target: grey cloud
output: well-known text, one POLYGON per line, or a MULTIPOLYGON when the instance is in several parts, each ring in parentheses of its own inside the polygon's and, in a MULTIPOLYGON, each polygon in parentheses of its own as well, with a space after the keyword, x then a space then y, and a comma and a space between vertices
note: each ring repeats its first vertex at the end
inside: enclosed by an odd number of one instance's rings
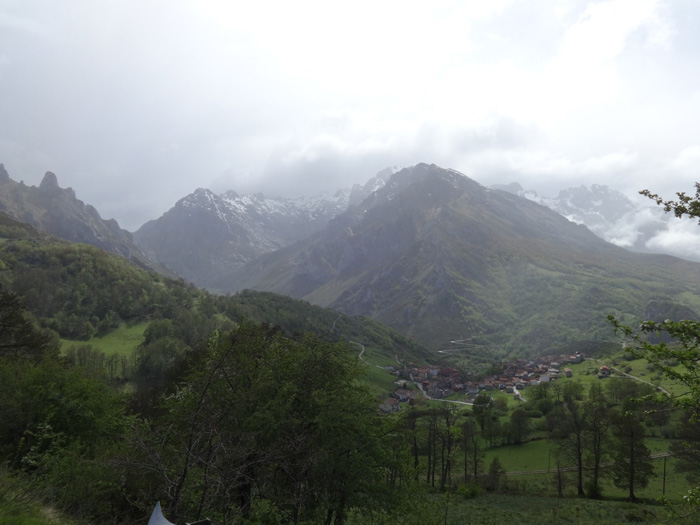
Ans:
POLYGON ((682 258, 698 261, 700 261, 700 227, 695 220, 678 220, 674 218, 669 221, 667 228, 650 238, 646 243, 646 247, 650 250, 675 255, 682 258))
POLYGON ((533 142, 538 133, 534 126, 525 126, 510 118, 502 117, 489 125, 470 129, 463 129, 455 131, 451 137, 453 149, 461 154, 477 153, 486 150, 509 150, 524 147, 533 142))
MULTIPOLYGON (((384 167, 429 162, 456 169, 485 184, 515 180, 546 195, 579 183, 603 182, 631 192, 658 184, 658 191, 693 189, 693 162, 673 168, 670 161, 684 149, 689 160, 699 131, 696 98, 699 8, 690 4, 665 4, 658 16, 677 24, 665 47, 651 50, 644 39, 630 38, 609 69, 620 76, 620 95, 607 101, 572 100, 563 92, 556 108, 576 107, 560 121, 542 94, 550 77, 541 74, 589 2, 573 1, 564 16, 547 1, 509 4, 495 10, 484 3, 485 16, 469 18, 467 6, 407 7, 400 14, 360 3, 350 13, 359 23, 379 13, 387 19, 370 19, 383 38, 347 43, 348 30, 305 16, 302 10, 279 4, 288 20, 270 20, 265 11, 242 4, 114 1, 75 4, 45 0, 0 1, 0 158, 13 178, 37 185, 46 170, 55 172, 62 187, 71 186, 79 197, 130 230, 159 215, 196 187, 275 195, 307 195, 362 183, 384 167), (521 112, 513 100, 534 105, 521 112), (397 17, 406 22, 396 28, 397 17)), ((321 10, 327 15, 335 14, 330 5, 321 10)))

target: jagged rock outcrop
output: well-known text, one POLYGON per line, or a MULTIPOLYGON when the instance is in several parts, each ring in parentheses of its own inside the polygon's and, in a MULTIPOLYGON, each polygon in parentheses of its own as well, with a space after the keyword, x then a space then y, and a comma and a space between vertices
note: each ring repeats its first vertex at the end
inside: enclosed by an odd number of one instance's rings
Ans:
POLYGON ((10 179, 9 175, 4 166, 4 164, 0 163, 0 183, 4 183, 9 181, 10 179))
POLYGON ((53 172, 47 171, 44 176, 39 186, 40 190, 45 193, 56 193, 60 191, 57 178, 53 172))
POLYGON ((130 233, 120 228, 115 219, 103 220, 95 208, 77 199, 74 191, 70 188, 61 188, 56 175, 50 171, 46 173, 38 187, 18 183, 12 180, 2 164, 0 164, 0 209, 17 220, 28 223, 38 229, 66 240, 93 245, 131 260, 143 267, 160 271, 167 274, 174 275, 159 264, 147 258, 134 243, 130 233))

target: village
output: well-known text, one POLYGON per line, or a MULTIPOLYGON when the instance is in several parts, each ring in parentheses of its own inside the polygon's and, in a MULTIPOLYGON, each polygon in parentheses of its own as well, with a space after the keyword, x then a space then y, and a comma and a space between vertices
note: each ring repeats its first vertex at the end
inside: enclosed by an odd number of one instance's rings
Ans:
MULTIPOLYGON (((398 377, 394 384, 398 387, 389 398, 384 399, 379 408, 384 413, 400 411, 402 402, 412 404, 417 397, 435 400, 451 400, 455 402, 471 405, 475 397, 482 392, 501 391, 513 395, 516 400, 525 400, 520 391, 532 386, 555 381, 559 376, 572 377, 572 370, 566 365, 581 363, 586 359, 583 354, 577 352, 571 355, 548 355, 532 360, 520 359, 505 365, 501 373, 475 381, 465 380, 458 370, 446 367, 430 366, 416 367, 412 362, 405 368, 386 367, 386 371, 398 377), (459 401, 455 400, 455 394, 463 394, 459 401)), ((610 376, 610 367, 603 365, 598 372, 599 378, 610 376)))

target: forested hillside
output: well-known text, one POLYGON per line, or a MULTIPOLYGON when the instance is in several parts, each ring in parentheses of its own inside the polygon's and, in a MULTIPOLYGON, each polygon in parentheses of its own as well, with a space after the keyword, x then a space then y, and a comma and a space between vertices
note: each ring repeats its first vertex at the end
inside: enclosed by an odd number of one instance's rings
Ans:
MULTIPOLYGON (((11 470, 8 475, 30 485, 48 502, 79 519, 131 523, 143 517, 157 500, 162 500, 171 518, 199 516, 203 511, 226 522, 252 516, 259 507, 292 516, 295 522, 331 515, 342 521, 350 505, 376 505, 381 491, 372 496, 366 488, 382 482, 377 463, 387 463, 379 437, 386 424, 377 418, 377 401, 369 394, 357 348, 338 342, 351 338, 405 359, 427 357, 422 348, 378 324, 324 310, 299 301, 268 294, 245 292, 233 297, 215 297, 185 284, 144 270, 93 247, 59 241, 2 215, 0 219, 1 302, 0 361, 0 411, 5 422, 0 437, 0 454, 11 470), (105 334, 121 324, 148 324, 127 376, 116 381, 95 367, 80 367, 81 357, 59 355, 59 337, 80 341, 105 334)), ((96 353, 86 344, 79 351, 96 353)))
MULTIPOLYGON (((418 393, 398 411, 382 415, 367 383, 368 366, 357 357, 358 346, 367 345, 387 357, 427 362, 435 356, 381 325, 273 294, 246 291, 233 296, 213 296, 177 280, 166 279, 92 247, 59 241, 0 215, 0 410, 4 423, 0 429, 0 519, 13 519, 31 508, 55 521, 58 510, 74 523, 143 523, 159 500, 168 519, 178 523, 211 517, 215 523, 462 523, 467 519, 514 519, 510 506, 492 498, 501 493, 601 497, 645 498, 659 470, 651 455, 650 439, 662 439, 661 450, 684 455, 683 467, 694 481, 694 449, 673 445, 697 439, 688 412, 634 402, 652 390, 618 376, 603 383, 581 363, 577 378, 530 389, 527 404, 499 392, 476 397, 472 406, 427 401, 418 393), (122 362, 123 372, 110 375, 98 349, 89 343, 126 326, 141 327, 144 332, 135 354, 122 362), (544 469, 541 451, 548 448, 557 465, 554 478, 534 478, 529 486, 506 471, 544 469), (62 354, 59 336, 78 346, 62 354), (625 466, 627 451, 634 450, 634 472, 625 466), (16 491, 30 496, 18 510, 16 491)), ((576 511, 620 522, 636 515, 664 519, 672 514, 661 508, 630 511, 614 505, 592 507, 579 503, 576 511)), ((546 521, 518 512, 519 522, 546 521)))
POLYGON ((205 338, 216 328, 228 328, 243 318, 280 327, 287 336, 312 331, 332 340, 351 339, 411 358, 428 358, 424 348, 371 320, 342 315, 327 309, 318 308, 305 302, 274 294, 245 291, 233 296, 214 296, 180 280, 171 279, 135 266, 126 260, 91 246, 66 242, 41 233, 0 213, 0 285, 23 298, 26 308, 36 319, 41 327, 52 329, 63 339, 86 340, 93 336, 107 333, 122 323, 147 322, 156 319, 170 319, 183 340, 190 345, 205 338))

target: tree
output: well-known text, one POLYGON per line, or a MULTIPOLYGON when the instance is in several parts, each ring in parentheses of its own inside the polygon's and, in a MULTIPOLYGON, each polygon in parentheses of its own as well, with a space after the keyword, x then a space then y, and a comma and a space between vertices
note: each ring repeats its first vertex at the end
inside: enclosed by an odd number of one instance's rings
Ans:
POLYGON ((650 453, 644 442, 645 435, 643 423, 639 422, 634 411, 623 409, 611 418, 612 424, 612 438, 611 449, 612 457, 615 462, 612 468, 613 481, 616 487, 628 490, 628 498, 631 503, 637 501, 635 489, 646 487, 655 473, 650 458, 650 453))
POLYGON ((596 499, 600 497, 602 492, 600 482, 602 461, 605 451, 605 447, 607 436, 607 426, 608 410, 605 397, 600 383, 592 383, 588 394, 588 398, 584 404, 583 410, 586 415, 587 422, 586 429, 587 456, 592 463, 592 478, 587 484, 587 493, 588 497, 596 499))
POLYGON ((443 491, 446 485, 451 488, 451 475, 452 469, 453 451, 456 444, 456 440, 459 430, 455 425, 458 414, 456 408, 449 406, 442 411, 444 426, 440 432, 441 442, 441 480, 440 487, 443 491))
POLYGON ((585 415, 579 403, 572 401, 558 404, 556 408, 548 414, 548 419, 551 430, 551 436, 557 443, 561 454, 573 462, 576 467, 577 477, 577 490, 579 496, 584 494, 583 476, 584 462, 585 432, 587 428, 585 415))
POLYGON ((696 190, 695 197, 688 196, 685 192, 679 192, 675 194, 678 196, 678 201, 668 200, 665 201, 663 198, 647 189, 640 191, 639 193, 655 201, 659 205, 663 205, 665 211, 674 213, 677 218, 681 218, 685 217, 692 218, 696 218, 700 217, 700 183, 695 182, 695 186, 696 190))
POLYGON ((531 389, 531 393, 528 397, 533 401, 544 400, 550 400, 550 388, 552 384, 548 382, 541 382, 531 389))
POLYGON ((513 443, 518 444, 522 443, 528 438, 530 431, 530 419, 524 408, 519 407, 512 412, 509 422, 509 431, 510 437, 513 443))
MULTIPOLYGON (((583 398, 583 391, 584 389, 582 384, 577 382, 571 381, 567 381, 563 383, 561 391, 564 402, 569 403, 576 401, 581 401, 583 398)), ((554 384, 556 385, 562 384, 558 382, 554 384)))
MULTIPOLYGON (((692 426, 691 435, 697 435, 697 425, 700 421, 700 373, 697 368, 700 361, 700 322, 685 320, 665 320, 661 322, 647 321, 642 322, 636 331, 623 325, 613 316, 608 316, 608 320, 613 326, 616 333, 620 333, 632 340, 632 344, 626 348, 633 356, 646 359, 656 370, 685 386, 685 391, 671 395, 665 392, 665 400, 670 399, 674 405, 681 407, 688 416, 684 427, 692 426), (649 336, 659 334, 668 336, 655 345, 649 342, 649 336), (668 339, 672 342, 667 343, 664 339, 668 339)), ((700 183, 695 182, 695 196, 690 196, 681 191, 677 193, 678 200, 666 200, 646 189, 639 193, 653 200, 667 212, 673 212, 676 218, 700 219, 700 183)), ((684 466, 691 464, 694 457, 700 457, 695 451, 696 447, 690 442, 686 441, 682 448, 687 448, 688 452, 684 466)), ((697 504, 697 498, 690 498, 693 502, 697 504)))
POLYGON ((124 510, 126 502, 120 490, 121 471, 114 469, 112 452, 123 444, 129 418, 125 416, 125 401, 123 396, 110 390, 105 384, 90 377, 81 369, 68 366, 61 360, 46 355, 39 361, 23 358, 0 358, 0 412, 3 416, 3 423, 0 427, 0 461, 31 479, 55 507, 81 517, 90 522, 105 523, 124 510))
POLYGON ((671 445, 671 450, 676 456, 678 460, 676 463, 676 471, 684 474, 687 480, 696 486, 700 485, 700 432, 698 432, 698 423, 691 414, 685 413, 679 425, 678 432, 678 440, 671 445))
POLYGON ((479 424, 482 431, 483 431, 488 420, 492 419, 493 411, 493 399, 488 394, 478 394, 474 400, 472 407, 472 410, 479 424))
MULTIPOLYGON (((687 320, 655 322, 647 321, 641 323, 638 332, 622 325, 612 316, 607 316, 616 331, 632 339, 634 343, 628 349, 634 356, 644 358, 664 375, 685 385, 686 391, 672 396, 674 403, 691 409, 691 418, 696 418, 700 410, 700 373, 697 366, 700 361, 700 322, 687 320), (649 344, 647 336, 656 333, 665 333, 671 337, 673 344, 664 343, 649 344), (679 363, 680 367, 670 365, 668 363, 679 363)), ((677 218, 700 218, 700 183, 695 182, 695 196, 690 196, 683 192, 677 192, 678 201, 666 200, 647 189, 640 191, 641 194, 653 200, 667 212, 673 212, 677 218)))
POLYGON ((486 489, 489 491, 497 491, 500 489, 500 485, 502 477, 506 474, 506 472, 499 460, 498 456, 495 456, 492 460, 489 466, 486 479, 486 489))
POLYGON ((438 411, 436 407, 431 407, 430 411, 427 414, 428 427, 427 432, 427 470, 426 483, 430 484, 433 488, 435 485, 435 475, 437 460, 437 437, 439 420, 438 417, 438 411))
POLYGON ((465 485, 469 480, 470 476, 473 476, 474 483, 478 481, 484 454, 479 442, 478 427, 473 417, 467 417, 461 427, 462 433, 462 439, 461 443, 463 455, 464 479, 465 485))
POLYGON ((56 357, 58 353, 57 338, 47 330, 42 330, 36 327, 25 309, 24 301, 19 295, 4 290, 0 286, 0 357, 21 355, 39 358, 45 352, 49 352, 56 357))
POLYGON ((487 442, 490 447, 495 447, 500 443, 504 433, 503 427, 499 421, 492 417, 488 417, 490 418, 485 419, 484 424, 485 425, 482 431, 482 435, 483 439, 487 442))
POLYGON ((261 498, 288 516, 288 522, 343 523, 348 507, 369 508, 381 493, 377 488, 384 480, 386 462, 381 447, 380 432, 384 426, 377 419, 375 402, 360 379, 363 371, 355 353, 341 344, 330 344, 310 334, 293 341, 270 328, 245 323, 229 334, 215 333, 200 353, 189 359, 190 369, 184 381, 164 402, 161 419, 153 424, 143 424, 135 435, 145 463, 160 491, 152 496, 167 500, 168 516, 201 518, 204 511, 224 522, 249 515, 255 501, 261 498))
POLYGON ((636 357, 643 358, 664 375, 680 383, 686 387, 685 391, 669 396, 676 405, 692 410, 696 415, 700 410, 700 373, 698 366, 700 359, 700 322, 685 320, 678 321, 666 320, 660 323, 649 321, 642 322, 637 333, 629 327, 621 325, 612 315, 607 317, 616 331, 633 340, 633 345, 628 346, 627 351, 636 357), (646 335, 661 332, 671 335, 673 343, 668 344, 664 342, 652 344, 647 341, 646 335))

